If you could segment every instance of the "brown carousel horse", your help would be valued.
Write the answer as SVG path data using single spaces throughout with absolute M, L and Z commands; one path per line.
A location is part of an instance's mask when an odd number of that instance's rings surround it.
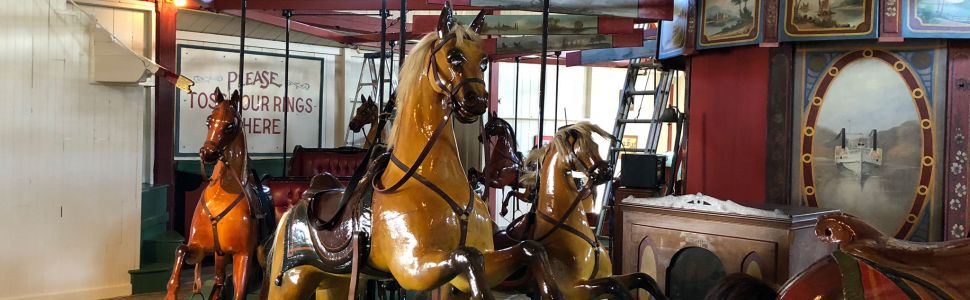
M 369 124 L 370 128 L 365 138 L 364 144 L 364 148 L 369 149 L 373 144 L 377 135 L 378 129 L 378 123 L 380 119 L 380 111 L 377 104 L 372 97 L 365 98 L 362 94 L 361 97 L 361 105 L 356 110 L 354 115 L 349 123 L 348 129 L 354 132 L 359 132 L 362 130 L 363 126 Z
M 537 242 L 525 241 L 501 250 L 493 249 L 492 226 L 487 207 L 472 191 L 459 160 L 455 135 L 451 123 L 452 116 L 465 123 L 475 122 L 489 105 L 483 74 L 488 63 L 478 33 L 484 21 L 483 13 L 468 28 L 455 24 L 450 5 L 446 4 L 439 21 L 437 32 L 425 36 L 414 48 L 404 63 L 398 95 L 395 123 L 389 140 L 393 149 L 377 160 L 349 199 L 362 199 L 361 191 L 373 186 L 372 213 L 358 214 L 366 216 L 353 231 L 358 245 L 352 251 L 359 254 L 346 265 L 328 270 L 333 264 L 317 263 L 337 254 L 329 249 L 344 249 L 344 244 L 321 238 L 319 232 L 339 230 L 334 224 L 342 224 L 342 217 L 331 220 L 329 210 L 302 209 L 298 205 L 284 216 L 278 229 L 272 253 L 271 275 L 276 277 L 269 289 L 269 299 L 305 299 L 317 287 L 328 291 L 322 298 L 352 297 L 355 289 L 358 269 L 365 279 L 393 277 L 404 289 L 419 291 L 431 290 L 448 283 L 475 299 L 494 299 L 490 289 L 525 264 L 537 277 L 537 290 L 544 299 L 561 299 L 544 248 Z M 308 207 L 319 207 L 320 197 L 311 197 Z M 302 215 L 314 215 L 309 222 L 293 221 Z M 296 260 L 290 259 L 292 253 L 305 253 L 306 257 Z M 340 211 L 367 211 L 357 206 Z M 382 162 L 390 164 L 384 169 L 380 168 Z M 373 233 L 367 242 L 367 229 Z M 331 185 L 327 190 L 341 190 Z
M 231 257 L 233 269 L 234 300 L 244 299 L 249 279 L 259 272 L 249 269 L 259 267 L 254 265 L 258 246 L 263 237 L 268 236 L 274 219 L 266 213 L 272 207 L 265 195 L 259 192 L 253 177 L 247 173 L 248 155 L 245 135 L 240 128 L 239 108 L 241 97 L 237 91 L 227 101 L 217 87 L 215 94 L 216 106 L 206 122 L 208 129 L 206 140 L 198 153 L 203 163 L 216 165 L 193 215 L 187 243 L 178 247 L 172 276 L 168 283 L 166 299 L 176 299 L 182 267 L 186 263 L 195 265 L 195 284 L 193 291 L 198 294 L 201 285 L 200 272 L 201 260 L 210 253 L 215 253 L 215 283 L 209 299 L 219 299 L 226 280 L 226 267 Z
M 499 117 L 493 112 L 490 116 L 489 121 L 484 125 L 481 137 L 483 143 L 491 144 L 486 160 L 486 164 L 481 174 L 476 177 L 476 181 L 489 188 L 502 189 L 506 187 L 512 188 L 502 201 L 500 215 L 505 216 L 508 211 L 509 200 L 513 198 L 526 201 L 528 192 L 520 192 L 520 175 L 524 170 L 523 160 L 517 146 L 515 133 L 511 125 L 505 120 Z
M 823 241 L 839 243 L 839 250 L 817 262 L 787 282 L 780 293 L 779 299 L 931 299 L 970 299 L 970 266 L 970 239 L 930 243 L 910 242 L 889 237 L 854 216 L 839 213 L 820 217 L 816 227 L 816 233 Z
M 539 165 L 539 169 L 522 175 L 523 185 L 534 191 L 539 191 L 532 211 L 510 225 L 509 236 L 514 239 L 533 239 L 542 243 L 546 248 L 556 274 L 555 278 L 567 299 L 593 299 L 608 295 L 616 299 L 631 299 L 629 290 L 642 288 L 657 299 L 666 299 L 653 278 L 643 273 L 613 275 L 611 261 L 606 251 L 598 242 L 586 216 L 592 208 L 594 187 L 612 179 L 612 171 L 607 162 L 601 159 L 597 143 L 592 139 L 593 133 L 612 140 L 612 136 L 597 126 L 586 122 L 565 126 L 558 130 L 551 144 L 532 151 L 525 163 Z M 576 179 L 576 174 L 586 178 L 583 183 Z M 540 188 L 534 188 L 538 176 Z

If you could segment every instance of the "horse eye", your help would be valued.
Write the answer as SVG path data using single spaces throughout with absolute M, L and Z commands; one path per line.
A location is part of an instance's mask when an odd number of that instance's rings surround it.
M 489 61 L 487 57 L 485 58 L 483 58 L 480 64 L 481 69 L 483 72 L 487 70 L 489 63 Z
M 456 67 L 460 66 L 466 60 L 463 53 L 459 50 L 458 49 L 454 49 L 450 51 L 449 50 L 447 57 L 449 64 Z
M 235 124 L 233 123 L 228 123 L 224 129 L 226 132 L 230 132 L 235 129 Z

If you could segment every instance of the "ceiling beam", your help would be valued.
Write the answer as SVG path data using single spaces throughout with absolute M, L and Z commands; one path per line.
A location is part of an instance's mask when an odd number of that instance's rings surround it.
M 293 19 L 304 23 L 315 25 L 319 27 L 356 33 L 369 34 L 381 32 L 381 19 L 377 17 L 363 16 L 294 16 Z M 388 19 L 388 34 L 398 34 L 400 30 L 395 19 Z M 412 26 L 408 24 L 408 30 Z
M 334 41 L 344 44 L 351 44 L 360 41 L 351 37 L 325 29 L 317 27 L 307 24 L 295 21 L 291 21 L 291 30 L 300 32 L 317 37 Z M 264 12 L 247 10 L 247 18 L 253 20 L 284 28 L 286 27 L 286 21 L 284 17 L 280 15 L 269 14 Z M 241 17 L 241 11 L 237 10 L 224 10 L 221 12 L 231 15 Z
M 247 0 L 247 9 L 277 10 L 290 9 L 298 12 L 305 10 L 381 10 L 382 0 Z M 428 1 L 420 0 L 408 1 L 407 10 L 441 10 L 442 4 L 429 4 Z M 218 11 L 232 9 L 240 9 L 241 5 L 239 0 L 214 0 L 211 7 Z M 389 0 L 387 3 L 387 9 L 392 10 L 400 10 L 400 1 Z M 459 10 L 478 10 L 481 8 L 476 8 L 465 6 L 455 6 L 454 9 Z

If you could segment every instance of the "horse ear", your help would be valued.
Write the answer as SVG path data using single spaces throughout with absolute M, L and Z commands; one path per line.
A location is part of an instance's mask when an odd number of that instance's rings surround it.
M 361 99 L 361 102 L 367 102 L 367 101 L 366 97 L 362 94 L 360 95 Z
M 454 19 L 452 7 L 449 0 L 447 1 L 444 6 L 439 17 L 439 21 L 437 31 L 439 39 L 443 38 L 451 32 L 454 25 Z
M 236 105 L 240 103 L 241 103 L 241 95 L 238 90 L 235 90 L 230 98 L 231 102 L 231 104 Z
M 473 31 L 478 34 L 481 34 L 481 31 L 484 25 L 485 17 L 485 10 L 481 10 L 476 17 L 469 26 L 469 28 Z

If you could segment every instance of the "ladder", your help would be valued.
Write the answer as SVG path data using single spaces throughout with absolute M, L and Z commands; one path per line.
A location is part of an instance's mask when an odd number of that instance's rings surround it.
M 660 65 L 652 62 L 652 58 L 635 58 L 630 60 L 619 104 L 615 125 L 612 133 L 617 139 L 611 143 L 608 155 L 608 164 L 614 167 L 614 172 L 618 172 L 617 164 L 622 152 L 635 152 L 655 154 L 659 141 L 662 127 L 662 123 L 653 121 L 658 119 L 669 99 L 670 88 L 673 82 L 674 77 L 669 71 L 658 71 Z M 600 212 L 595 229 L 598 239 L 608 243 L 610 239 L 610 233 L 603 234 L 604 223 L 608 217 L 609 211 L 613 208 L 614 196 L 613 180 L 606 182 Z M 650 124 L 645 148 L 625 148 L 622 143 L 622 138 L 627 124 Z M 632 119 L 630 115 L 630 109 L 638 100 L 645 101 L 647 96 L 653 96 L 654 102 L 652 116 L 648 119 L 639 118 L 639 112 Z M 653 83 L 657 84 L 651 89 L 637 90 L 638 80 L 642 78 L 645 82 L 645 87 Z
M 349 101 L 351 104 L 351 114 L 355 113 L 358 105 L 362 103 L 360 99 L 361 95 L 371 97 L 378 102 L 379 70 L 378 64 L 381 57 L 380 52 L 364 53 L 364 63 L 361 65 L 361 69 L 356 90 L 353 96 Z M 387 52 L 386 56 L 390 62 L 385 63 L 385 79 L 383 84 L 387 84 L 385 94 L 385 101 L 390 98 L 390 94 L 393 92 L 397 82 L 392 72 L 396 69 L 393 63 L 393 52 Z M 362 146 L 357 144 L 357 134 L 349 130 L 345 130 L 344 146 Z M 365 81 L 364 75 L 369 74 L 369 81 Z M 366 131 L 362 130 L 362 135 L 366 136 Z

